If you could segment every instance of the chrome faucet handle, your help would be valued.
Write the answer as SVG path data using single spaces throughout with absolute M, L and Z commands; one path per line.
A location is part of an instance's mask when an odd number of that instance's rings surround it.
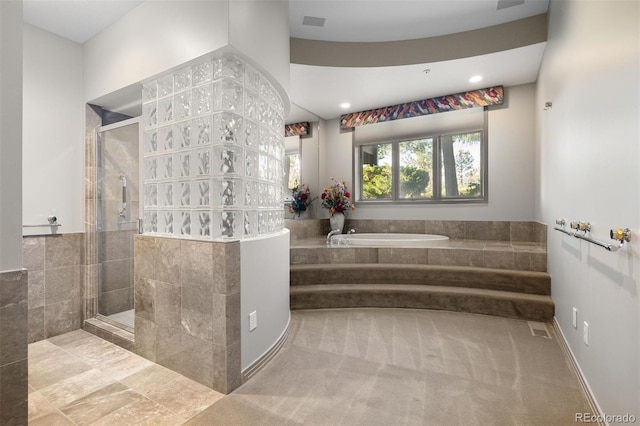
M 352 234 L 356 233 L 356 230 L 353 228 L 352 228 L 348 230 L 347 234 Z

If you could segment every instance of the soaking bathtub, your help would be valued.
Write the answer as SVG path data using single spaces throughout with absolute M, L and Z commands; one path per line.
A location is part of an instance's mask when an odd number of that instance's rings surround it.
M 389 233 L 355 233 L 346 235 L 343 234 L 332 237 L 332 246 L 339 246 L 364 247 L 427 247 L 435 243 L 449 240 L 449 237 L 441 235 L 425 234 Z

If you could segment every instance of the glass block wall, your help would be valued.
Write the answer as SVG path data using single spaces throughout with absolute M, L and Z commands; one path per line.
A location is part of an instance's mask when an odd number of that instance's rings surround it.
M 250 238 L 280 231 L 284 226 L 283 192 L 284 108 L 283 100 L 267 79 L 254 68 L 235 56 L 226 54 L 184 68 L 143 85 L 144 167 L 143 185 L 144 203 L 143 229 L 145 234 L 209 240 Z

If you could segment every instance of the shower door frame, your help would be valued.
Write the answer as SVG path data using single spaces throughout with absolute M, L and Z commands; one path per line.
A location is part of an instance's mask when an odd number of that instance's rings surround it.
M 100 162 L 101 148 L 99 140 L 100 134 L 109 131 L 132 125 L 137 124 L 138 128 L 138 190 L 139 206 L 137 212 L 130 211 L 131 203 L 128 204 L 131 215 L 138 218 L 127 223 L 136 223 L 135 230 L 137 234 L 142 234 L 142 212 L 143 208 L 142 173 L 143 136 L 142 121 L 140 116 L 139 116 L 96 128 L 94 133 L 95 149 L 95 178 L 93 182 L 95 197 L 94 233 L 96 268 L 96 290 L 95 304 L 93 308 L 93 318 L 124 330 L 133 334 L 134 328 L 116 321 L 99 312 L 101 278 L 99 233 L 102 231 L 101 226 L 102 219 L 101 215 L 100 202 L 98 187 L 100 181 L 99 176 L 101 172 L 100 167 Z M 135 299 L 133 308 L 135 313 Z M 130 245 L 133 247 L 133 240 Z

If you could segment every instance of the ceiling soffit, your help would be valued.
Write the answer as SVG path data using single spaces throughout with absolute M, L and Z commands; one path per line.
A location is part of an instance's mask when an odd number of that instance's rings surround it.
M 383 42 L 336 42 L 290 38 L 290 62 L 297 64 L 339 67 L 379 67 L 429 63 L 459 59 L 499 52 L 544 42 L 547 38 L 547 14 L 539 14 L 531 17 L 480 29 L 441 36 L 410 40 Z

